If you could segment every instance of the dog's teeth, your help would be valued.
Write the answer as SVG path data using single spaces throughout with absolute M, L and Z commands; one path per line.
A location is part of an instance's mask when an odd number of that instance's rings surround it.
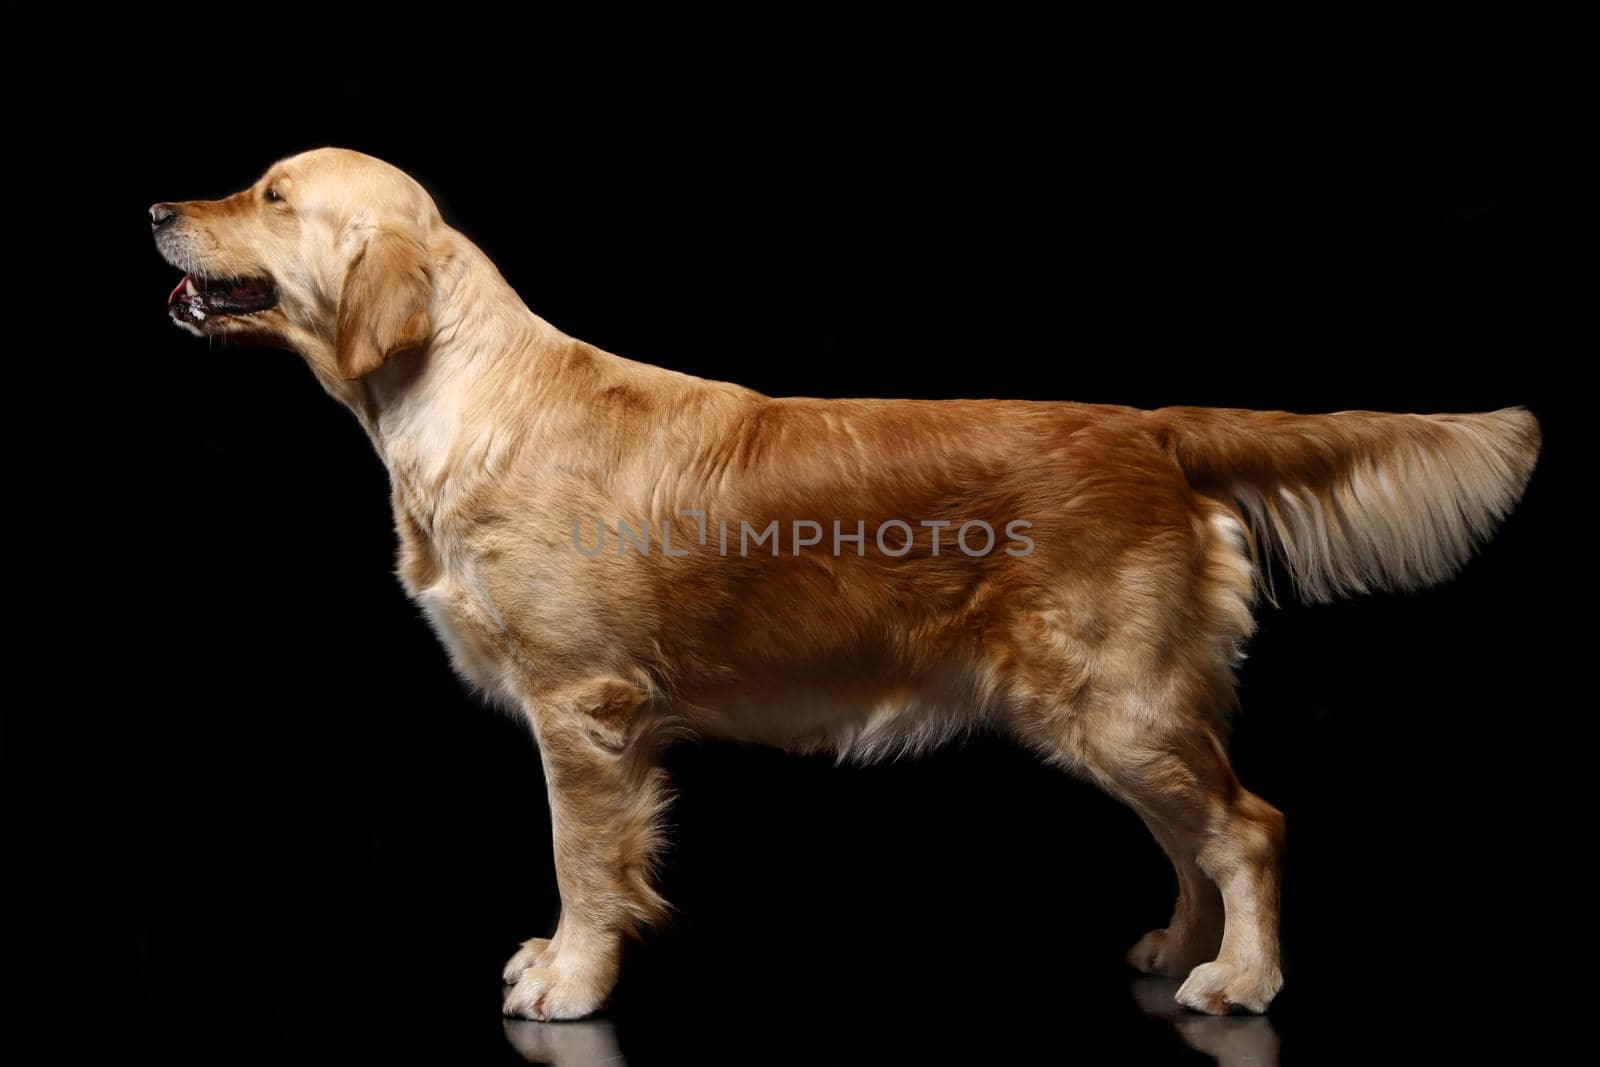
M 191 297 L 198 295 L 198 291 L 195 286 L 192 278 L 186 278 L 186 294 Z

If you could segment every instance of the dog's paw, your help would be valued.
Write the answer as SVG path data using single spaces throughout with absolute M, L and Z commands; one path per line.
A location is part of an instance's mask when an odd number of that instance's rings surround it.
M 1205 948 L 1199 948 L 1173 936 L 1169 929 L 1158 929 L 1145 934 L 1127 954 L 1126 961 L 1141 973 L 1176 978 L 1182 978 L 1215 955 L 1215 945 Z
M 508 1017 L 550 1021 L 582 1018 L 598 1009 L 609 991 L 602 983 L 585 980 L 576 974 L 557 966 L 538 966 L 525 969 L 506 993 L 503 1005 L 503 1014 Z
M 1249 971 L 1221 961 L 1214 961 L 1195 967 L 1176 994 L 1177 1002 L 1191 1009 L 1213 1015 L 1222 1015 L 1237 1011 L 1263 1013 L 1282 985 L 1281 973 L 1277 969 Z
M 551 940 L 544 938 L 533 938 L 524 942 L 519 950 L 507 963 L 503 971 L 503 984 L 513 985 L 528 968 L 538 966 L 545 966 L 552 962 L 554 954 L 551 950 Z

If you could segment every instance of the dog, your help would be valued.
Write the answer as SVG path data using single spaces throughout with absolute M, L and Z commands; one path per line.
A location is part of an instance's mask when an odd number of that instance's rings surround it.
M 1263 1012 L 1282 985 L 1277 935 L 1285 817 L 1237 781 L 1224 749 L 1236 669 L 1260 597 L 1271 597 L 1272 558 L 1304 600 L 1427 586 L 1450 578 L 1521 498 L 1540 451 L 1540 426 L 1525 408 L 1443 416 L 1352 411 L 1326 415 L 1184 407 L 1151 410 L 1060 402 L 784 399 L 623 359 L 566 335 L 530 310 L 475 245 L 445 222 L 424 187 L 395 167 L 357 152 L 327 147 L 280 160 L 245 190 L 219 200 L 154 204 L 149 215 L 159 253 L 184 276 L 167 299 L 170 319 L 194 335 L 291 349 L 363 426 L 390 473 L 400 579 L 469 685 L 530 723 L 546 774 L 561 911 L 554 935 L 527 941 L 505 966 L 505 1014 L 540 1020 L 578 1019 L 600 1007 L 617 980 L 623 943 L 662 918 L 668 907 L 653 885 L 667 791 L 659 754 L 679 737 L 736 739 L 860 760 L 916 752 L 980 726 L 1002 732 L 1123 800 L 1140 814 L 1175 866 L 1181 891 L 1169 924 L 1140 938 L 1127 957 L 1140 971 L 1183 978 L 1176 1001 L 1201 1013 Z

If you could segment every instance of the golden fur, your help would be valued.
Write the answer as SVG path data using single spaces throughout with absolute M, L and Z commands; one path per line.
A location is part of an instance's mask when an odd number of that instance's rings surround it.
M 269 310 L 182 323 L 195 332 L 292 348 L 361 422 L 390 471 L 402 584 L 424 610 L 465 680 L 530 721 L 546 769 L 562 915 L 553 938 L 530 940 L 506 967 L 506 1013 L 548 1020 L 591 1013 L 615 983 L 621 939 L 660 918 L 665 905 L 650 883 L 666 789 L 656 756 L 677 736 L 735 738 L 865 760 L 923 748 L 980 725 L 1003 731 L 1131 804 L 1175 863 L 1182 891 L 1169 926 L 1141 938 L 1128 957 L 1145 971 L 1186 977 L 1177 999 L 1200 1011 L 1263 1010 L 1280 987 L 1277 928 L 1284 816 L 1236 782 L 1222 745 L 1235 665 L 1272 552 L 1307 598 L 1439 582 L 1453 572 L 1517 501 L 1538 455 L 1539 427 L 1527 410 L 1434 416 L 1349 412 L 1331 415 L 1023 402 L 782 399 L 622 359 L 565 335 L 530 311 L 477 248 L 443 221 L 424 189 L 392 166 L 351 151 L 322 149 L 278 162 L 252 187 L 221 201 L 179 203 L 155 235 L 168 261 L 203 278 L 270 276 L 279 302 Z M 780 523 L 781 552 L 721 553 L 703 519 Z M 951 546 L 960 525 L 983 519 L 997 532 L 1022 519 L 1034 550 L 971 555 Z M 810 521 L 831 535 L 834 519 L 866 540 L 791 551 L 787 531 Z M 657 544 L 582 553 L 598 526 L 653 531 Z M 878 551 L 871 531 L 904 519 L 913 539 L 903 556 Z

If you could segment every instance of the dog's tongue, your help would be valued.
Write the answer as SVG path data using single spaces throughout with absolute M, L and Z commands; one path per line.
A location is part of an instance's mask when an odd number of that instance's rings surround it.
M 186 273 L 171 292 L 167 300 L 167 307 L 171 307 L 182 293 L 184 293 L 191 280 L 190 276 Z

